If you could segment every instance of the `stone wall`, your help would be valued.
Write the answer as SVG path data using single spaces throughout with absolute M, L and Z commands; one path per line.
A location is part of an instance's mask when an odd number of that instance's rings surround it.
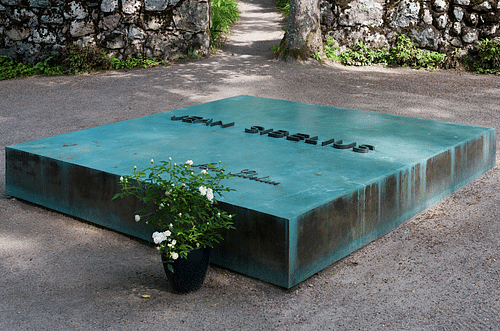
M 69 1 L 61 0 L 0 0 L 0 55 L 7 55 L 27 63 L 43 60 L 66 45 L 75 44 L 81 46 L 96 45 L 103 48 L 120 59 L 128 55 L 154 57 L 163 60 L 171 60 L 179 56 L 186 55 L 190 50 L 197 50 L 204 55 L 208 54 L 210 39 L 208 31 L 210 19 L 210 0 L 92 0 L 88 1 L 78 0 Z
M 405 34 L 419 47 L 447 53 L 455 49 L 469 49 L 479 39 L 500 37 L 500 2 L 496 0 L 380 0 L 321 0 L 321 20 L 323 36 L 330 35 L 343 47 L 353 48 L 357 41 L 361 41 L 373 48 L 389 47 L 394 45 L 397 35 Z

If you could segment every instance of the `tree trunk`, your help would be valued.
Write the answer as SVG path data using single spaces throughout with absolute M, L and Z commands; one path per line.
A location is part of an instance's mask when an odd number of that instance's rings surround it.
M 319 0 L 290 0 L 290 9 L 287 28 L 286 32 L 280 44 L 277 55 L 284 59 L 291 57 L 295 59 L 305 60 L 315 53 L 323 53 L 323 46 L 320 25 L 320 9 Z

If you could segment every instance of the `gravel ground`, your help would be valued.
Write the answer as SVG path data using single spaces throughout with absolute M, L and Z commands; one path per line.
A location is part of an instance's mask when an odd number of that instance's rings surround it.
M 499 162 L 496 167 L 390 233 L 288 290 L 216 267 L 210 267 L 205 286 L 196 293 L 181 296 L 171 293 L 155 249 L 142 242 L 5 195 L 4 162 L 0 167 L 0 330 L 418 330 L 500 330 L 499 273 L 500 201 Z M 269 0 L 241 0 L 242 18 L 228 42 L 218 54 L 209 58 L 166 67 L 66 77 L 34 77 L 0 82 L 0 159 L 4 159 L 5 146 L 242 94 L 492 127 L 499 129 L 500 77 L 474 75 L 456 71 L 416 71 L 408 69 L 368 68 L 348 68 L 335 65 L 321 66 L 312 60 L 306 63 L 273 61 L 270 50 L 282 36 L 280 19 Z M 144 294 L 151 295 L 149 299 L 140 298 Z

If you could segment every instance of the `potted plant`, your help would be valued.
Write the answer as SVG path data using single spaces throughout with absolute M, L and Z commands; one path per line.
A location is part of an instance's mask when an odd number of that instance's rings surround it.
M 166 274 L 175 292 L 185 293 L 197 290 L 202 286 L 209 263 L 210 249 L 222 239 L 219 229 L 233 229 L 232 215 L 220 209 L 216 199 L 223 192 L 233 191 L 222 185 L 221 181 L 232 176 L 225 172 L 220 161 L 217 167 L 212 164 L 200 166 L 193 166 L 193 161 L 189 160 L 182 164 L 174 163 L 170 157 L 167 161 L 161 161 L 157 166 L 151 159 L 151 166 L 140 171 L 134 165 L 134 172 L 132 176 L 120 177 L 122 191 L 114 196 L 113 200 L 117 198 L 132 195 L 136 197 L 144 203 L 144 207 L 135 215 L 135 222 L 146 221 L 153 229 L 152 239 L 158 246 Z

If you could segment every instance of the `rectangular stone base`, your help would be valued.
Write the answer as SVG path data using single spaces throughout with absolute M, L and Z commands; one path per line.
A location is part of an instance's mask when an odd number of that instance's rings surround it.
M 459 187 L 484 173 L 495 165 L 496 133 L 494 129 L 345 109 L 244 96 L 240 96 L 6 147 L 6 194 L 13 196 L 143 239 L 150 240 L 152 231 L 143 224 L 134 222 L 134 213 L 141 207 L 131 198 L 110 201 L 114 194 L 120 191 L 119 176 L 132 174 L 134 165 L 140 169 L 150 165 L 150 160 L 161 161 L 171 157 L 179 163 L 191 159 L 197 164 L 222 162 L 234 176 L 225 183 L 237 191 L 225 194 L 221 202 L 224 208 L 235 215 L 236 230 L 227 231 L 223 242 L 213 252 L 212 263 L 285 287 L 289 288 L 394 228 Z

